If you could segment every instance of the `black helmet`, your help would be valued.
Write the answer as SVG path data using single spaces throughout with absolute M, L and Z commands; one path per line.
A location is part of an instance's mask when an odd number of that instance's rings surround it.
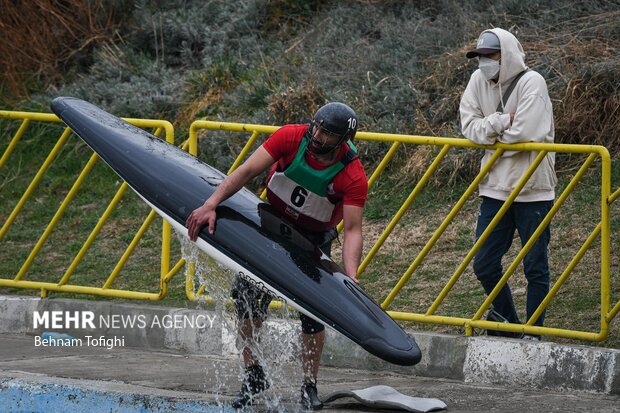
M 318 109 L 313 118 L 313 124 L 319 127 L 328 133 L 339 137 L 338 145 L 354 138 L 357 130 L 357 116 L 354 110 L 342 103 L 337 102 L 333 102 L 325 105 Z

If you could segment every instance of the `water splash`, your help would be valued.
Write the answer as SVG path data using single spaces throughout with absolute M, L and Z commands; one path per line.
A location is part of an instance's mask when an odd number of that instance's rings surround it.
M 245 345 L 251 349 L 253 358 L 263 367 L 267 378 L 271 385 L 269 389 L 258 395 L 254 405 L 265 408 L 269 411 L 279 412 L 302 411 L 299 402 L 303 375 L 300 357 L 300 325 L 297 312 L 284 305 L 272 305 L 261 328 L 254 329 L 248 339 L 244 340 L 238 332 L 240 326 L 230 300 L 231 287 L 235 279 L 235 273 L 231 270 L 215 261 L 200 250 L 186 236 L 177 234 L 181 245 L 182 254 L 187 263 L 194 262 L 193 273 L 186 264 L 186 276 L 192 283 L 197 307 L 203 309 L 205 305 L 213 308 L 222 324 L 223 343 L 234 343 L 234 346 L 224 347 L 222 363 L 206 363 L 205 391 L 213 395 L 218 406 L 224 408 L 229 404 L 222 396 L 236 395 L 241 386 L 244 375 L 244 368 L 242 352 Z M 235 361 L 232 369 L 230 360 Z M 228 336 L 234 340 L 226 340 Z
M 199 308 L 202 308 L 206 304 L 210 304 L 215 306 L 215 310 L 219 313 L 225 311 L 224 307 L 229 299 L 230 291 L 230 287 L 234 278 L 233 272 L 220 264 L 197 248 L 195 243 L 191 241 L 185 236 L 177 233 L 178 238 L 180 242 L 182 255 L 186 261 L 185 272 L 186 280 L 190 280 L 192 284 L 192 289 Z

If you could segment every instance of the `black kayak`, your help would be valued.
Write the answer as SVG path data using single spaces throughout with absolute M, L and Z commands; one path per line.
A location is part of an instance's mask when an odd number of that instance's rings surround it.
M 416 365 L 421 359 L 421 352 L 415 341 L 370 297 L 343 273 L 339 266 L 278 216 L 272 208 L 250 191 L 244 188 L 217 207 L 216 231 L 212 236 L 204 227 L 196 243 L 200 249 L 223 265 L 231 269 L 239 276 L 254 283 L 297 310 L 334 329 L 358 344 L 371 354 L 398 365 Z M 125 181 L 142 198 L 180 233 L 187 236 L 185 221 L 192 211 L 203 204 L 226 176 L 222 173 L 179 148 L 164 141 L 83 100 L 67 97 L 60 97 L 53 100 L 50 108 Z

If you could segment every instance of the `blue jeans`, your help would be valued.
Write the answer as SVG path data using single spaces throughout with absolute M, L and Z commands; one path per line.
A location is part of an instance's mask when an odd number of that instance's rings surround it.
M 552 207 L 554 201 L 539 201 L 537 202 L 514 202 L 507 211 L 475 256 L 473 266 L 475 274 L 488 296 L 503 275 L 502 258 L 511 246 L 515 231 L 517 230 L 523 247 Z M 526 307 L 527 319 L 533 314 L 549 291 L 550 278 L 548 264 L 548 246 L 550 239 L 550 228 L 547 226 L 523 261 L 525 276 L 528 282 Z M 494 309 L 512 323 L 520 323 L 508 283 L 506 283 L 493 302 Z M 476 239 L 478 239 L 505 202 L 483 196 L 479 214 L 476 231 Z M 534 325 L 543 326 L 545 315 L 544 311 Z

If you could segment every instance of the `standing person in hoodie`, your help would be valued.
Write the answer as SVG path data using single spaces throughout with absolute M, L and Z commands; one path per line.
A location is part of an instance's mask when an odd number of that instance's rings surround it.
M 467 139 L 478 144 L 489 145 L 499 142 L 508 144 L 522 142 L 554 142 L 554 128 L 552 106 L 544 77 L 526 66 L 523 48 L 515 36 L 506 30 L 495 28 L 482 32 L 477 43 L 477 47 L 466 54 L 467 59 L 478 57 L 479 67 L 472 75 L 460 102 L 460 113 L 462 132 Z M 524 246 L 552 207 L 555 196 L 556 177 L 554 168 L 555 154 L 549 152 L 476 255 L 474 261 L 474 271 L 486 292 L 490 294 L 503 274 L 502 257 L 509 250 L 516 230 Z M 482 199 L 476 230 L 476 238 L 480 237 L 539 153 L 530 151 L 506 151 L 497 161 L 479 186 L 479 194 Z M 550 240 L 550 230 L 548 226 L 524 259 L 524 272 L 528 282 L 526 310 L 527 320 L 531 317 L 549 291 L 548 244 Z M 520 323 L 509 285 L 505 284 L 493 302 L 493 309 L 489 314 L 489 320 Z M 521 335 L 489 330 L 487 334 L 517 337 Z M 485 165 L 493 154 L 493 150 L 486 150 L 481 163 Z M 536 321 L 535 326 L 543 326 L 544 312 Z M 514 88 L 507 98 L 503 96 L 514 82 Z M 540 340 L 540 336 L 526 335 L 522 338 Z

